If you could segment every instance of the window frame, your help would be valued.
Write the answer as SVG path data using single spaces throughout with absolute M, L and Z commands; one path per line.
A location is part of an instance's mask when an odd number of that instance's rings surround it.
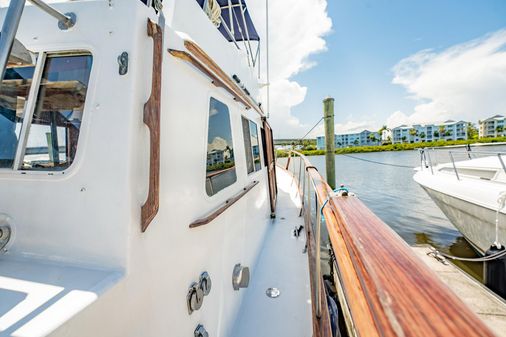
M 243 136 L 243 141 L 245 153 L 246 171 L 248 176 L 252 175 L 263 170 L 263 168 L 267 166 L 262 164 L 264 161 L 264 157 L 262 153 L 263 145 L 263 140 L 261 140 L 262 136 L 261 130 L 263 129 L 259 124 L 243 115 L 241 115 L 241 128 Z M 257 139 L 258 143 L 259 151 L 258 157 L 260 158 L 260 167 L 256 170 L 253 149 L 253 145 L 251 141 L 251 124 L 254 124 L 256 127 Z M 246 152 L 246 142 L 243 125 L 243 120 L 248 121 L 248 130 L 250 139 L 249 144 L 250 142 L 250 147 L 249 152 L 251 156 L 252 160 L 253 170 L 252 172 L 248 172 L 248 163 L 247 161 L 248 155 Z M 260 133 L 259 131 L 260 128 Z
M 233 114 L 231 109 L 231 105 L 226 102 L 227 100 L 220 95 L 215 92 L 213 92 L 209 94 L 208 93 L 206 102 L 207 112 L 205 116 L 205 126 L 204 149 L 205 147 L 204 156 L 204 160 L 202 161 L 204 164 L 204 176 L 203 193 L 206 199 L 213 199 L 217 196 L 221 195 L 237 184 L 239 182 L 237 157 L 236 148 L 237 143 L 235 139 L 236 137 L 234 129 L 234 123 Z M 213 99 L 226 106 L 229 115 L 230 129 L 232 144 L 232 148 L 234 151 L 234 167 L 236 178 L 234 182 L 211 195 L 208 194 L 206 186 L 207 184 L 207 156 L 208 152 L 207 150 L 209 139 L 209 121 L 211 110 L 211 100 Z
M 83 151 L 79 149 L 84 146 L 82 139 L 87 129 L 87 125 L 89 105 L 92 100 L 93 92 L 90 88 L 94 87 L 95 79 L 95 69 L 96 57 L 93 49 L 88 46 L 83 48 L 77 47 L 72 50 L 53 50 L 49 49 L 33 51 L 37 55 L 37 59 L 26 105 L 15 155 L 13 166 L 10 168 L 0 168 L 0 175 L 61 176 L 67 174 L 77 165 L 76 163 L 80 161 L 81 154 Z M 85 102 L 83 108 L 83 115 L 74 159 L 70 165 L 63 170 L 23 170 L 20 165 L 24 157 L 27 143 L 39 94 L 40 86 L 47 59 L 49 57 L 81 56 L 79 55 L 88 55 L 92 57 L 92 64 L 90 70 Z

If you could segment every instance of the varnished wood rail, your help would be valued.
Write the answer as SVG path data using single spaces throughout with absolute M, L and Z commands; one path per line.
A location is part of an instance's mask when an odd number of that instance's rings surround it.
M 305 179 L 310 179 L 320 206 L 328 199 L 329 201 L 322 210 L 335 258 L 339 301 L 346 318 L 349 335 L 370 337 L 381 336 L 493 336 L 493 334 L 477 316 L 414 254 L 409 246 L 387 225 L 370 210 L 356 196 L 337 196 L 305 156 L 295 151 L 290 153 L 300 157 L 304 165 Z M 311 227 L 308 221 L 310 215 L 305 211 L 306 227 Z
M 242 88 L 228 75 L 224 71 L 207 53 L 194 42 L 189 40 L 185 40 L 184 43 L 186 50 L 181 50 L 169 49 L 168 52 L 175 57 L 185 61 L 189 63 L 199 70 L 208 77 L 216 87 L 219 87 L 224 89 L 232 95 L 234 99 L 244 105 L 246 109 L 254 109 L 261 117 L 265 117 L 263 112 L 259 105 L 256 104 L 250 96 L 246 94 Z
M 245 195 L 259 183 L 258 181 L 253 181 L 252 183 L 245 187 L 238 193 L 232 198 L 226 200 L 224 204 L 215 210 L 205 216 L 194 221 L 189 225 L 190 228 L 194 228 L 206 225 L 213 221 L 215 219 L 243 197 Z
M 147 228 L 158 212 L 159 208 L 160 148 L 161 85 L 163 36 L 161 27 L 154 22 L 148 19 L 147 24 L 147 35 L 153 38 L 153 57 L 151 94 L 144 107 L 143 121 L 148 126 L 150 133 L 150 153 L 149 184 L 148 197 L 141 209 L 141 229 L 143 233 Z

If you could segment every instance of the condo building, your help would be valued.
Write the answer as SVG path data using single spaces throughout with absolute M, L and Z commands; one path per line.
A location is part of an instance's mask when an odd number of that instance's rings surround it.
M 410 126 L 402 125 L 392 129 L 392 143 L 396 144 L 399 143 L 412 143 L 427 142 L 439 140 L 464 140 L 468 138 L 467 131 L 467 122 L 463 121 L 457 121 L 449 120 L 441 124 L 427 124 L 425 125 L 417 124 Z
M 370 146 L 379 145 L 382 137 L 376 132 L 372 132 L 368 130 L 364 130 L 358 133 L 336 134 L 334 136 L 335 148 L 342 148 L 356 146 Z M 316 138 L 317 142 L 317 149 L 321 150 L 325 149 L 325 136 L 319 136 Z
M 506 117 L 502 115 L 496 115 L 491 117 L 484 120 L 478 122 L 479 124 L 479 138 L 493 137 L 504 136 L 505 132 L 505 121 Z

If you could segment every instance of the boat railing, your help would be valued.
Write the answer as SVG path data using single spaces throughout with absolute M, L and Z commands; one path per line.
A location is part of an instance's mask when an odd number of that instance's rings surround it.
M 439 165 L 444 164 L 451 163 L 455 175 L 458 180 L 461 178 L 459 172 L 463 170 L 457 163 L 468 161 L 474 159 L 486 157 L 497 157 L 497 163 L 505 174 L 506 172 L 506 152 L 494 151 L 474 151 L 469 145 L 460 150 L 439 148 L 425 148 L 419 149 L 421 165 L 420 170 L 430 170 L 431 174 L 434 175 L 434 168 Z
M 322 266 L 326 265 L 321 253 L 330 252 L 330 276 L 324 278 L 333 280 L 336 290 L 331 299 L 340 305 L 348 336 L 448 336 L 452 335 L 475 336 L 494 336 L 481 320 L 445 285 L 436 276 L 414 253 L 410 247 L 386 224 L 362 203 L 359 198 L 349 192 L 343 187 L 333 191 L 314 165 L 302 154 L 296 151 L 290 151 L 287 158 L 278 158 L 278 165 L 290 173 L 301 202 L 300 216 L 304 216 L 310 276 L 314 336 L 332 336 L 328 291 L 323 281 Z M 322 247 L 322 235 L 325 239 L 328 233 L 329 247 Z M 286 160 L 286 164 L 281 166 L 281 160 Z

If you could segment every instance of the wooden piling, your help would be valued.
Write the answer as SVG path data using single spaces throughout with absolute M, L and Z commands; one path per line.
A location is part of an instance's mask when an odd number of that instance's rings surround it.
M 336 189 L 335 166 L 335 147 L 334 124 L 334 98 L 328 97 L 323 100 L 324 108 L 324 117 L 325 139 L 325 146 L 326 168 L 326 178 L 328 183 L 332 189 Z

